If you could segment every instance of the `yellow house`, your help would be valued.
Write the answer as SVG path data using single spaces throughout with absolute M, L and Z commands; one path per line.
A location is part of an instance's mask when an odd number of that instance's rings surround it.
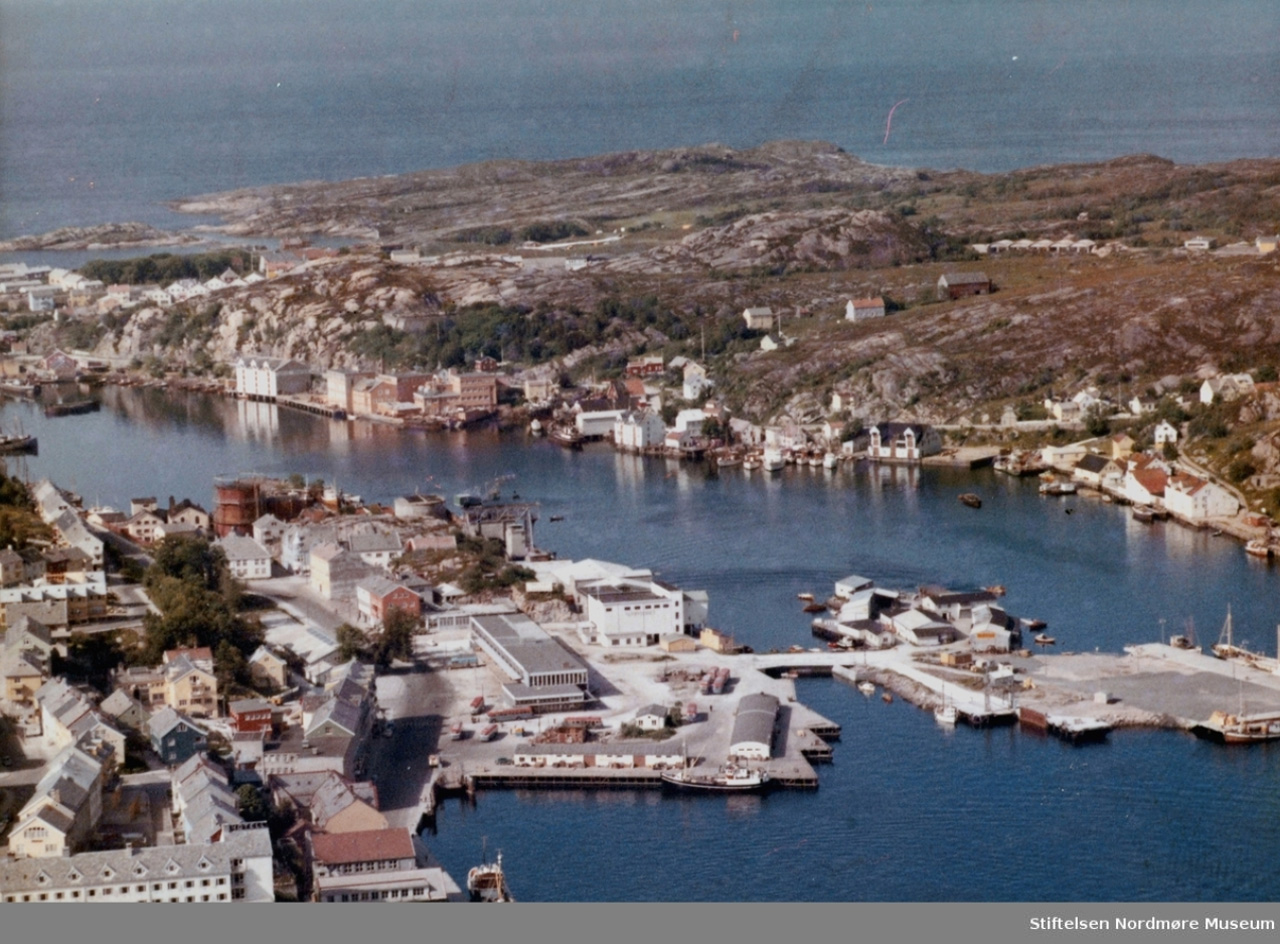
M 8 653 L 0 661 L 0 679 L 3 683 L 4 698 L 10 702 L 28 708 L 34 706 L 36 693 L 48 676 L 37 656 L 31 652 L 17 651 Z
M 1255 245 L 1259 254 L 1264 255 L 1274 253 L 1280 243 L 1280 236 L 1276 235 L 1270 235 L 1266 236 L 1258 236 L 1255 240 Z

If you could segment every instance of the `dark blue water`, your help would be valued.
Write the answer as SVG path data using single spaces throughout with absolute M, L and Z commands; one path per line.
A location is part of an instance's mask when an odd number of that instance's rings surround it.
M 263 183 L 387 174 L 493 158 L 547 159 L 619 150 L 721 142 L 741 148 L 780 138 L 825 139 L 877 163 L 985 170 L 1153 152 L 1186 163 L 1278 154 L 1280 11 L 1271 0 L 1002 0 L 894 0 L 875 4 L 842 0 L 688 0 L 504 3 L 469 0 L 228 0 L 161 3 L 156 0 L 0 0 L 0 237 L 125 218 L 181 226 L 158 202 L 186 195 Z
M 29 403 L 0 404 L 0 424 L 38 433 L 41 455 L 25 460 L 28 474 L 51 476 L 93 500 L 121 506 L 138 494 L 211 500 L 213 474 L 251 472 L 316 475 L 375 501 L 418 489 L 453 493 L 514 472 L 506 487 L 542 505 L 538 542 L 568 557 L 593 556 L 653 568 L 678 583 L 711 592 L 711 621 L 759 649 L 812 643 L 796 591 L 827 592 L 834 579 L 856 571 L 892 586 L 1006 584 L 1012 611 L 1047 618 L 1063 649 L 1115 651 L 1181 627 L 1189 616 L 1211 642 L 1230 602 L 1238 639 L 1271 653 L 1280 613 L 1275 570 L 1248 559 L 1237 543 L 1172 525 L 1135 526 L 1120 508 L 1080 498 L 1042 500 L 1033 484 L 982 473 L 854 469 L 833 474 L 794 468 L 771 480 L 740 472 L 711 479 L 694 467 L 616 455 L 603 446 L 574 454 L 517 434 L 420 435 L 196 396 L 169 397 L 154 391 L 108 390 L 102 413 L 47 420 Z M 1115 732 L 1107 744 L 1077 748 L 1011 730 L 942 732 L 927 711 L 868 699 L 837 681 L 801 681 L 800 699 L 845 727 L 833 766 L 820 768 L 819 791 L 751 797 L 677 799 L 650 792 L 482 793 L 475 808 L 448 803 L 429 843 L 455 877 L 500 847 L 516 894 L 524 900 L 1270 900 L 1280 897 L 1280 880 L 1271 864 L 1280 831 L 1279 751 L 1265 746 L 1232 751 L 1173 732 Z M 962 490 L 983 495 L 980 512 L 955 501 Z

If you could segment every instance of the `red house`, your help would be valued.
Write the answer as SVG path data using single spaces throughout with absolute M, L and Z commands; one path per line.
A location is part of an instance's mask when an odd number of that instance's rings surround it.
M 230 702 L 228 709 L 232 730 L 237 733 L 245 733 L 270 732 L 272 728 L 272 705 L 263 699 L 245 699 Z
M 422 598 L 414 591 L 403 585 L 384 577 L 372 576 L 357 583 L 357 606 L 361 617 L 373 623 L 381 623 L 392 609 L 400 609 L 417 618 L 422 614 Z

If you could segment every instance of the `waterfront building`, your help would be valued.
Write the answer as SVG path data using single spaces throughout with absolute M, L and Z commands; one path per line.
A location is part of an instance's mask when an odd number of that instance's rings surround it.
M 1167 479 L 1164 491 L 1164 504 L 1167 511 L 1189 522 L 1200 523 L 1212 518 L 1231 517 L 1237 514 L 1241 505 L 1237 498 L 1221 486 L 1185 472 L 1177 472 Z
M 325 399 L 330 405 L 349 413 L 353 412 L 353 393 L 355 385 L 374 376 L 371 371 L 361 371 L 337 369 L 330 369 L 325 372 Z
M 336 834 L 313 833 L 310 840 L 315 884 L 314 899 L 321 902 L 432 901 L 461 900 L 461 890 L 449 875 L 431 860 L 422 841 L 405 828 L 369 830 Z
M 936 430 L 923 424 L 887 422 L 878 424 L 869 430 L 868 459 L 880 461 L 915 463 L 926 457 L 941 452 L 942 445 L 940 436 Z
M 955 641 L 957 637 L 957 630 L 952 624 L 935 619 L 928 614 L 918 609 L 909 609 L 889 616 L 882 616 L 882 621 L 888 617 L 888 622 L 894 632 L 905 641 L 913 645 L 930 647 L 948 644 Z
M 557 767 L 566 768 L 629 769 L 644 768 L 658 770 L 683 767 L 685 762 L 683 745 L 640 740 L 633 741 L 544 744 L 524 742 L 513 750 L 512 766 L 535 768 Z
M 1133 456 L 1128 464 L 1123 481 L 1124 495 L 1130 502 L 1140 505 L 1158 505 L 1162 504 L 1168 479 L 1168 467 L 1154 457 L 1147 454 Z
M 298 361 L 259 356 L 238 358 L 235 363 L 235 390 L 238 395 L 254 399 L 275 400 L 278 396 L 304 393 L 310 388 L 311 374 L 308 366 Z
M 653 448 L 662 444 L 666 431 L 661 416 L 648 410 L 623 412 L 615 421 L 613 432 L 615 446 L 621 450 L 638 452 Z
M 750 693 L 740 699 L 731 734 L 729 753 L 730 757 L 747 760 L 768 760 L 772 755 L 772 746 L 780 703 L 776 697 L 765 693 Z
M 535 546 L 533 529 L 536 518 L 535 505 L 520 503 L 484 504 L 464 509 L 461 515 L 461 527 L 464 534 L 474 538 L 493 538 L 503 541 L 506 556 L 510 560 L 523 560 Z
M 219 842 L 142 847 L 134 846 L 118 850 L 85 853 L 55 859 L 0 861 L 0 886 L 5 902 L 222 902 L 227 901 L 274 902 L 272 847 L 266 822 L 238 825 Z
M 577 584 L 577 593 L 585 614 L 591 642 L 607 647 L 637 647 L 657 645 L 660 637 L 673 632 L 685 632 L 685 594 L 679 589 L 656 580 L 620 579 Z

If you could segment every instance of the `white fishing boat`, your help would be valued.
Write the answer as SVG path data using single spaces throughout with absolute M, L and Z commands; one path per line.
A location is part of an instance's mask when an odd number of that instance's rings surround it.
M 681 789 L 739 792 L 762 790 L 769 785 L 770 779 L 766 772 L 754 769 L 730 764 L 720 768 L 714 773 L 701 774 L 692 769 L 684 769 L 662 773 L 663 782 Z
M 782 470 L 785 464 L 785 458 L 782 450 L 773 447 L 769 447 L 763 450 L 762 461 L 762 466 L 765 471 L 770 472 L 776 472 Z
M 823 467 L 828 470 L 833 470 L 837 468 L 839 463 L 839 458 L 835 453 L 827 452 L 823 458 Z
M 937 722 L 948 727 L 953 727 L 957 724 L 958 718 L 958 710 L 954 704 L 949 702 L 934 710 L 934 715 Z

